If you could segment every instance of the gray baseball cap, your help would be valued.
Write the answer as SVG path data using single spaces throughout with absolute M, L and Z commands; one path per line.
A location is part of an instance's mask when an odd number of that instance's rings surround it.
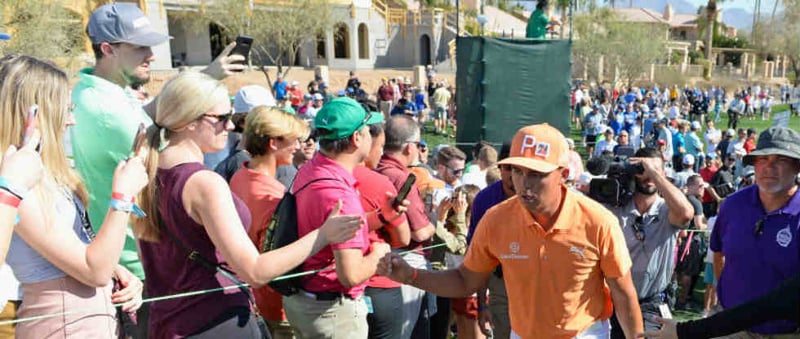
M 773 155 L 779 155 L 800 160 L 800 134 L 789 128 L 783 127 L 771 127 L 760 134 L 757 142 L 756 149 L 742 159 L 745 165 L 752 165 L 756 156 Z
M 90 39 L 93 44 L 99 44 L 103 42 L 114 43 L 122 42 L 140 46 L 155 46 L 163 43 L 169 40 L 169 36 L 155 30 L 146 16 L 135 4 L 129 3 L 114 3 L 101 6 L 94 10 L 89 19 L 87 27 L 87 33 Z

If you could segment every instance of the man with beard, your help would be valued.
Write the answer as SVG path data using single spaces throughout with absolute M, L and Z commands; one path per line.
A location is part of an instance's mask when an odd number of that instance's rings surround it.
M 129 157 L 139 124 L 151 125 L 152 121 L 130 88 L 130 84 L 144 84 L 148 82 L 150 65 L 155 59 L 151 47 L 167 42 L 170 37 L 157 31 L 150 24 L 143 12 L 133 3 L 111 3 L 97 8 L 90 16 L 86 31 L 91 41 L 96 60 L 95 67 L 80 70 L 79 80 L 72 92 L 76 125 L 72 127 L 71 138 L 76 169 L 84 179 L 89 192 L 90 202 L 88 210 L 91 223 L 97 232 L 104 219 L 108 203 L 111 198 L 111 182 L 115 169 L 120 161 Z M 244 69 L 244 65 L 231 63 L 245 60 L 242 56 L 227 56 L 236 44 L 230 44 L 204 72 L 216 78 L 221 78 L 235 70 Z M 145 280 L 144 271 L 138 257 L 136 243 L 132 232 L 128 232 L 119 265 L 140 279 Z M 136 338 L 146 338 L 149 304 L 145 304 L 138 311 L 138 326 L 125 322 L 124 332 Z M 130 279 L 119 279 L 123 286 L 128 285 Z M 156 99 L 149 104 L 154 111 Z
M 674 268 L 673 252 L 676 245 L 679 230 L 687 228 L 693 216 L 693 208 L 685 195 L 677 187 L 670 183 L 664 174 L 664 162 L 658 151 L 652 148 L 644 148 L 638 150 L 630 161 L 634 165 L 641 165 L 645 172 L 635 175 L 636 190 L 631 201 L 622 206 L 607 206 L 619 220 L 633 265 L 631 269 L 633 282 L 638 296 L 646 330 L 657 330 L 660 326 L 653 321 L 653 316 L 663 316 L 659 311 L 659 306 L 664 305 L 667 299 L 667 294 Z M 625 338 L 624 334 L 617 322 L 616 314 L 612 319 L 612 329 L 611 338 Z

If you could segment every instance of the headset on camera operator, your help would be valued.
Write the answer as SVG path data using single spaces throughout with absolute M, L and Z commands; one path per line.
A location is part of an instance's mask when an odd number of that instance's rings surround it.
M 619 220 L 633 264 L 631 272 L 645 323 L 645 329 L 658 329 L 658 325 L 652 319 L 654 315 L 664 316 L 659 310 L 666 307 L 667 294 L 674 268 L 673 252 L 677 242 L 677 233 L 688 226 L 693 214 L 693 209 L 685 195 L 667 179 L 664 173 L 664 162 L 659 152 L 651 147 L 638 150 L 631 159 L 617 158 L 610 163 L 606 179 L 595 179 L 591 184 L 590 196 L 606 205 Z M 624 337 L 614 316 L 612 320 L 612 338 L 620 338 Z

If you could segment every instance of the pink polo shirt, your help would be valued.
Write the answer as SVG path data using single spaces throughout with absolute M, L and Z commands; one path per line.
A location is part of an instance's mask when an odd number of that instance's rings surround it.
M 326 267 L 330 268 L 313 275 L 307 276 L 302 280 L 306 291 L 313 292 L 343 292 L 356 299 L 362 294 L 366 286 L 365 282 L 348 289 L 339 282 L 334 265 L 334 259 L 333 250 L 359 248 L 366 256 L 370 244 L 368 235 L 369 231 L 359 194 L 356 188 L 358 183 L 353 175 L 340 165 L 323 154 L 319 152 L 299 170 L 293 185 L 293 191 L 302 187 L 312 180 L 320 178 L 329 178 L 334 180 L 322 180 L 314 182 L 295 195 L 298 208 L 298 235 L 302 237 L 321 226 L 327 218 L 337 201 L 341 199 L 343 204 L 340 215 L 353 214 L 361 215 L 363 220 L 361 229 L 355 237 L 343 243 L 328 245 L 302 264 L 302 271 L 314 270 Z

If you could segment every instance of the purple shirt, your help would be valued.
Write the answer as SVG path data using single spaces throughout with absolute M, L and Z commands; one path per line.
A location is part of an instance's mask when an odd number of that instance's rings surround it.
M 725 257 L 725 264 L 718 285 L 718 293 L 721 305 L 725 308 L 731 308 L 762 296 L 778 286 L 785 280 L 790 278 L 800 272 L 800 246 L 798 246 L 798 230 L 800 226 L 800 194 L 795 194 L 786 205 L 767 215 L 758 196 L 758 186 L 751 185 L 729 196 L 721 206 L 711 238 L 710 247 L 713 252 L 721 252 Z M 791 321 L 775 321 L 751 328 L 752 332 L 764 334 L 775 334 L 797 331 L 798 325 Z M 760 222 L 762 233 L 755 236 L 755 230 Z
M 186 250 L 175 243 L 169 235 L 162 232 L 158 242 L 138 241 L 141 259 L 147 279 L 144 280 L 146 290 L 150 297 L 156 297 L 186 292 L 217 288 L 234 285 L 230 280 L 190 260 Z M 193 334 L 228 310 L 238 307 L 249 309 L 249 299 L 238 287 L 222 291 L 169 300 L 158 301 L 150 304 L 149 335 L 153 338 L 182 338 Z M 209 237 L 204 227 L 193 220 L 184 209 L 182 195 L 186 181 L 195 173 L 206 170 L 202 163 L 185 163 L 166 169 L 159 169 L 156 176 L 159 186 L 158 198 L 159 202 L 158 211 L 162 218 L 162 225 L 167 228 L 188 247 L 196 251 L 206 259 L 229 268 L 226 262 Z M 245 229 L 250 228 L 251 216 L 247 207 L 235 194 L 231 193 L 238 215 Z
M 322 226 L 338 200 L 343 200 L 340 215 L 361 215 L 363 221 L 361 229 L 354 238 L 342 243 L 332 244 L 325 247 L 302 264 L 302 271 L 307 271 L 331 267 L 320 272 L 303 278 L 304 289 L 310 292 L 343 292 L 356 299 L 362 294 L 366 286 L 366 281 L 351 288 L 344 287 L 338 279 L 337 272 L 332 266 L 334 257 L 333 250 L 350 249 L 359 249 L 365 256 L 370 245 L 369 238 L 369 231 L 359 193 L 357 189 L 358 183 L 353 174 L 337 163 L 319 151 L 312 159 L 299 170 L 293 185 L 293 190 L 301 188 L 313 179 L 322 178 L 330 178 L 335 180 L 322 180 L 311 183 L 304 189 L 295 195 L 298 208 L 298 234 L 300 238 Z
M 487 210 L 503 201 L 507 199 L 503 190 L 502 181 L 500 180 L 488 186 L 477 194 L 473 202 L 467 239 L 467 243 L 470 244 L 476 228 L 480 220 Z

